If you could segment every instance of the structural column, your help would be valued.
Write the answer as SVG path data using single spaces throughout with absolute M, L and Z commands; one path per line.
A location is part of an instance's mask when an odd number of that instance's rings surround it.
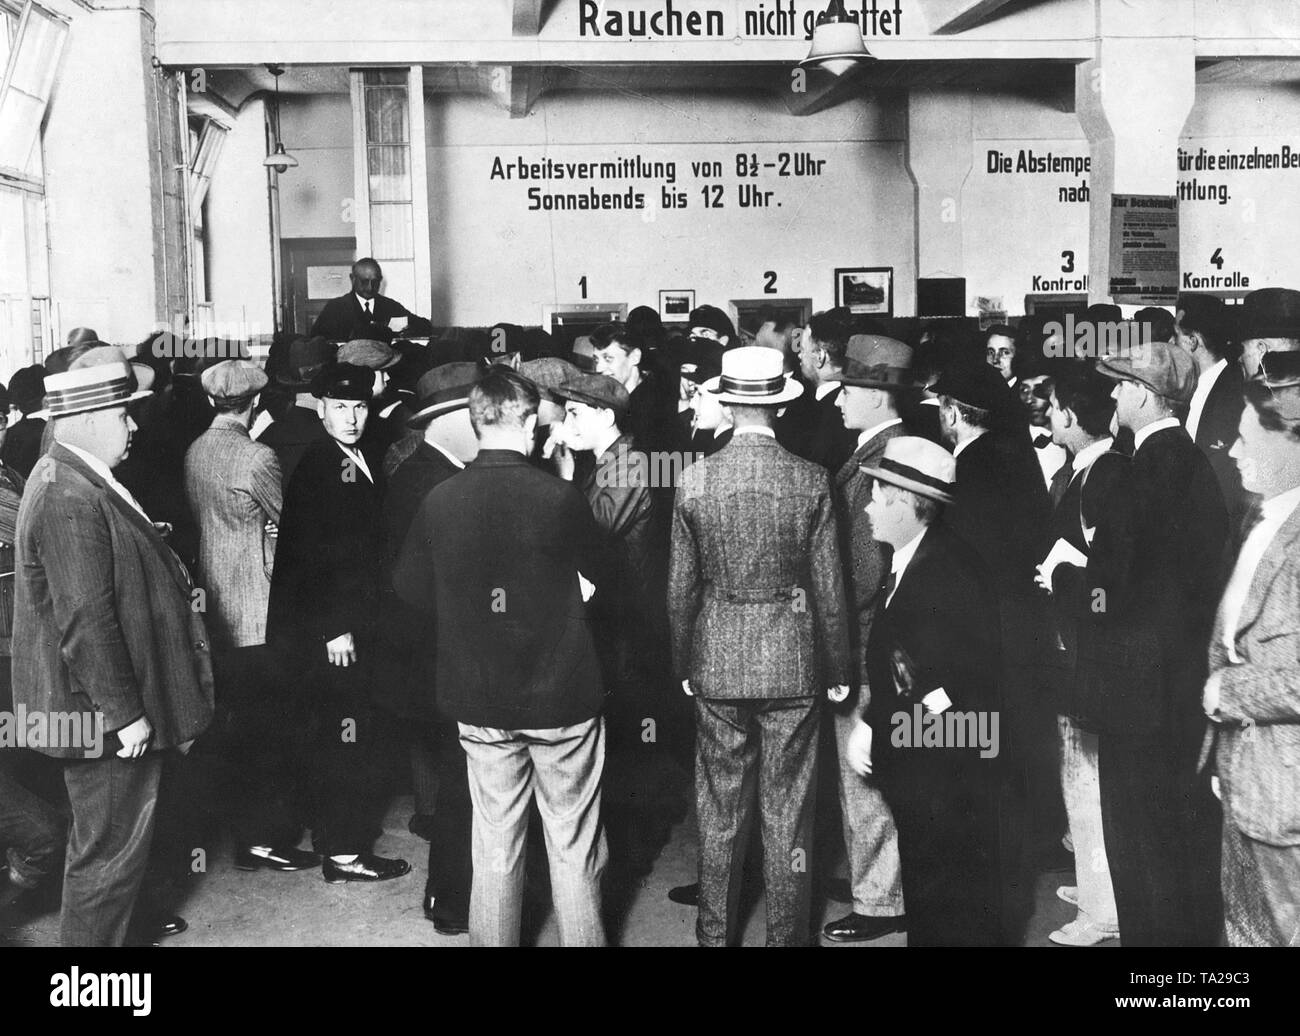
M 1076 110 L 1091 149 L 1089 265 L 1089 302 L 1108 302 L 1111 208 L 1114 194 L 1175 195 L 1178 178 L 1177 152 L 1180 136 L 1195 99 L 1194 13 L 1192 0 L 1165 0 L 1133 5 L 1124 0 L 1097 0 L 1099 32 L 1095 58 L 1076 67 Z
M 918 278 L 965 277 L 961 203 L 962 188 L 973 163 L 972 96 L 935 91 L 911 91 L 907 104 L 907 168 L 917 188 L 915 215 Z

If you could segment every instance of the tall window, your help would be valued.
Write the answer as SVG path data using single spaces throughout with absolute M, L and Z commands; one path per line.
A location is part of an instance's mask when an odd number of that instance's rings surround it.
M 16 368 L 41 359 L 52 345 L 43 163 L 41 159 L 40 134 L 68 27 L 67 22 L 35 3 L 0 0 L 0 243 L 0 376 L 7 378 Z
M 386 282 L 385 293 L 413 305 L 416 297 L 414 206 L 413 202 L 409 78 L 405 68 L 363 72 L 366 162 L 370 209 L 371 253 L 382 265 Z

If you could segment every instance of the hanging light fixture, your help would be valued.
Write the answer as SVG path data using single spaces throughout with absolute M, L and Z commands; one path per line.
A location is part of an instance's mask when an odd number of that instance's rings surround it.
M 279 77 L 285 72 L 282 66 L 266 65 L 268 72 L 275 77 L 275 98 L 273 123 L 275 144 L 271 152 L 263 161 L 264 166 L 275 169 L 279 174 L 299 165 L 298 160 L 286 151 L 285 147 L 280 137 L 280 118 Z
M 860 28 L 857 23 L 846 11 L 842 0 L 831 0 L 825 12 L 819 15 L 814 29 L 811 48 L 808 57 L 799 63 L 801 67 L 820 66 L 835 75 L 841 75 L 859 63 L 872 58 L 865 45 Z

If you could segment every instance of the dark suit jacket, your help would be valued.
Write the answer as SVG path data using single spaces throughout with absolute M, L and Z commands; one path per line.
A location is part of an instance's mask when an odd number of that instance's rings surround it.
M 873 728 L 873 770 L 886 789 L 900 789 L 912 795 L 920 791 L 918 783 L 946 782 L 996 768 L 995 760 L 979 758 L 978 747 L 901 747 L 892 743 L 897 714 L 914 717 L 913 709 L 931 692 L 941 687 L 952 702 L 951 711 L 993 713 L 999 711 L 998 672 L 1000 631 L 991 577 L 974 549 L 941 523 L 929 527 L 903 574 L 889 606 L 881 608 L 871 629 L 866 658 L 871 697 L 864 716 Z M 1000 749 L 1005 752 L 1006 722 L 999 722 Z M 902 667 L 908 674 L 901 688 L 894 672 Z
M 41 444 L 46 425 L 45 421 L 27 416 L 8 429 L 3 446 L 0 450 L 0 462 L 15 471 L 24 478 L 27 477 L 41 454 Z
M 386 559 L 381 605 L 381 625 L 377 679 L 375 689 L 376 699 L 400 716 L 426 720 L 435 719 L 434 692 L 436 673 L 436 623 L 432 614 L 415 608 L 401 599 L 393 588 L 393 574 L 397 558 L 417 512 L 431 490 L 462 470 L 441 452 L 421 439 L 412 454 L 399 464 L 387 481 L 383 502 Z
M 1207 398 L 1197 430 L 1195 442 L 1209 460 L 1218 481 L 1229 516 L 1230 526 L 1234 528 L 1246 510 L 1247 498 L 1241 483 L 1240 473 L 1229 453 L 1238 436 L 1239 421 L 1245 406 L 1242 369 L 1238 363 L 1230 361 L 1217 378 Z
M 330 437 L 309 446 L 286 488 L 268 604 L 267 642 L 300 654 L 310 663 L 325 660 L 324 643 L 350 632 L 357 638 L 367 638 L 376 623 L 383 564 L 383 522 L 380 504 L 382 489 L 381 457 L 362 453 L 379 486 L 373 484 Z
M 851 671 L 843 577 L 829 480 L 824 469 L 791 455 L 769 436 L 748 432 L 736 435 L 723 450 L 684 469 L 674 509 L 668 603 L 675 669 L 680 680 L 690 678 L 695 695 L 713 698 L 771 699 L 815 696 L 830 685 L 849 683 Z
M 522 454 L 504 450 L 483 450 L 465 470 L 439 484 L 425 499 L 413 521 L 394 570 L 394 588 L 407 603 L 436 615 L 438 648 L 436 690 L 440 711 L 462 723 L 514 730 L 555 728 L 585 722 L 598 714 L 602 701 L 601 677 L 578 577 L 580 573 L 600 585 L 599 534 L 590 506 L 575 486 L 537 469 Z
M 1206 649 L 1220 590 L 1221 557 L 1227 533 L 1227 518 L 1219 487 L 1208 462 L 1181 427 L 1155 432 L 1145 440 L 1111 495 L 1116 504 L 1100 516 L 1085 578 L 1090 605 L 1079 619 L 1080 670 L 1087 682 L 1080 690 L 1083 715 L 1106 733 L 1143 739 L 1159 739 L 1192 767 L 1205 725 L 1199 702 L 1205 677 Z
M 58 443 L 35 466 L 18 514 L 16 610 L 14 626 L 14 702 L 41 713 L 102 711 L 105 731 L 116 731 L 146 715 L 154 729 L 150 750 L 173 748 L 202 734 L 213 716 L 211 653 L 201 614 L 192 608 L 192 586 L 187 571 L 149 523 L 80 458 Z M 46 754 L 68 758 L 82 757 L 82 749 L 44 748 Z
M 1042 600 L 1034 584 L 1034 569 L 1046 554 L 1051 503 L 1041 469 L 1026 431 L 988 431 L 963 449 L 957 459 L 957 480 L 952 507 L 945 513 L 945 520 L 981 557 L 997 591 L 1002 618 L 1004 660 L 1012 665 L 1042 661 L 1050 645 Z
M 281 417 L 275 420 L 263 430 L 257 441 L 271 447 L 275 452 L 286 489 L 297 466 L 310 445 L 330 439 L 315 410 L 295 405 L 290 406 Z
M 809 400 L 801 408 L 797 399 L 792 406 L 794 412 L 787 411 L 785 424 L 778 432 L 778 441 L 797 456 L 821 465 L 833 473 L 838 472 L 856 447 L 856 434 L 845 428 L 842 414 L 837 404 L 842 387 L 837 387 L 819 400 L 816 399 L 816 385 L 806 386 L 804 395 Z
M 379 339 L 385 341 L 390 341 L 393 335 L 387 324 L 391 318 L 413 316 L 404 306 L 392 299 L 378 294 L 373 300 L 373 316 L 368 320 L 354 292 L 349 292 L 328 302 L 312 326 L 311 335 L 323 337 L 334 342 L 348 341 L 358 337 Z
M 866 681 L 864 657 L 871 626 L 893 553 L 888 545 L 874 539 L 871 520 L 864 511 L 871 498 L 875 478 L 859 470 L 863 465 L 876 466 L 883 456 L 886 445 L 891 439 L 910 434 L 902 423 L 884 429 L 854 451 L 835 477 L 834 490 L 842 556 L 845 561 L 846 593 L 850 610 L 850 639 L 857 671 L 853 677 L 861 684 Z

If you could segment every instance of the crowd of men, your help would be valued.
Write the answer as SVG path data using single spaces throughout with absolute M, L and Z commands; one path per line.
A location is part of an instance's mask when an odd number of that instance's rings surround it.
M 47 737 L 0 750 L 0 841 L 8 858 L 0 906 L 62 876 L 60 939 L 64 945 L 112 945 L 184 929 L 153 892 L 200 788 L 217 789 L 241 870 L 319 871 L 332 884 L 400 879 L 412 865 L 374 852 L 392 795 L 395 754 L 415 799 L 410 829 L 430 843 L 421 905 L 438 932 L 490 946 L 519 943 L 530 811 L 539 812 L 561 943 L 603 946 L 602 880 L 609 857 L 601 790 L 627 757 L 656 741 L 693 772 L 700 880 L 669 895 L 696 909 L 700 945 L 737 943 L 746 866 L 760 844 L 768 945 L 808 945 L 815 883 L 827 870 L 818 812 L 839 820 L 851 911 L 821 929 L 829 941 L 867 941 L 905 930 L 909 945 L 998 945 L 1023 941 L 1033 871 L 1068 850 L 1077 880 L 1056 890 L 1078 913 L 1049 938 L 1063 945 L 1281 945 L 1300 938 L 1300 291 L 1264 288 L 1233 307 L 1204 294 L 1124 320 L 1117 306 L 1095 306 L 1064 324 L 1024 317 L 1017 326 L 932 322 L 909 344 L 834 309 L 798 327 L 770 312 L 739 332 L 721 308 L 701 305 L 677 331 L 646 307 L 563 347 L 544 333 L 500 324 L 477 340 L 416 342 L 418 319 L 378 293 L 383 273 L 366 259 L 309 336 L 277 336 L 265 364 L 162 334 L 125 350 L 79 328 L 65 348 L 13 376 L 0 412 L 21 415 L 0 434 L 0 613 L 6 714 L 47 717 Z M 101 750 L 56 739 L 54 716 L 98 716 Z M 1074 348 L 1081 327 L 1100 350 Z

